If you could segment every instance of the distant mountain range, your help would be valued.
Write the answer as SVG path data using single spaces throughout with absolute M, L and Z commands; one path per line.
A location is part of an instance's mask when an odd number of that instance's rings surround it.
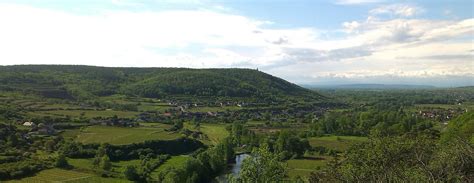
M 315 88 L 313 89 L 321 88 L 326 89 L 324 88 L 343 89 L 431 89 L 436 88 L 435 86 L 427 85 L 414 85 L 394 84 L 349 84 L 345 85 L 303 85 L 304 87 L 309 88 Z

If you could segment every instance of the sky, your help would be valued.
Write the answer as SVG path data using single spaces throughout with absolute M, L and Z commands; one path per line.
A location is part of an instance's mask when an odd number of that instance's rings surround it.
M 43 64 L 91 65 L 113 67 L 179 67 L 202 68 L 246 68 L 257 69 L 297 84 L 330 85 L 363 83 L 431 85 L 445 87 L 474 85 L 474 3 L 469 0 L 420 0 L 416 1 L 370 0 L 203 0 L 20 0 L 10 1 L 0 0 L 0 65 Z

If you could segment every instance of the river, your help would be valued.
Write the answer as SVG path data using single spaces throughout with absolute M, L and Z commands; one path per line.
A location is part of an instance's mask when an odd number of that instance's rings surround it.
M 230 173 L 231 174 L 234 176 L 238 176 L 239 172 L 240 172 L 243 161 L 245 159 L 250 156 L 247 154 L 238 154 L 240 155 L 236 155 L 235 160 L 235 164 L 231 164 L 229 170 L 224 174 L 217 177 L 215 182 L 220 183 L 227 183 L 227 177 Z

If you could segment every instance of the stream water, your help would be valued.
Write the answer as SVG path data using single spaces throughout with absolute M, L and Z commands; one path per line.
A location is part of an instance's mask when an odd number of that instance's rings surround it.
M 224 174 L 217 177 L 215 182 L 222 183 L 227 183 L 227 177 L 230 173 L 231 174 L 234 176 L 238 176 L 239 172 L 240 172 L 243 161 L 245 159 L 251 155 L 245 154 L 240 154 L 235 157 L 235 164 L 231 164 L 230 167 L 230 169 Z

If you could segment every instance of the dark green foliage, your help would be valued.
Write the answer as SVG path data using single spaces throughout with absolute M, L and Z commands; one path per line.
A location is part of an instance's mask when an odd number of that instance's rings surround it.
M 337 159 L 330 164 L 326 170 L 315 173 L 310 177 L 310 182 L 468 182 L 474 178 L 474 172 L 472 171 L 474 167 L 474 149 L 473 145 L 456 139 L 446 144 L 440 143 L 436 135 L 422 133 L 420 134 L 406 134 L 402 136 L 392 137 L 373 137 L 367 142 L 359 144 L 350 148 L 344 155 L 341 161 Z
M 73 98 L 81 100 L 121 93 L 131 96 L 140 96 L 144 97 L 161 98 L 172 95 L 212 96 L 233 97 L 253 97 L 271 101 L 283 96 L 301 96 L 317 98 L 322 98 L 316 93 L 259 71 L 248 69 L 193 69 L 171 68 L 109 68 L 85 66 L 33 65 L 27 66 L 0 66 L 0 90 L 19 91 L 39 94 L 43 96 L 68 99 Z
M 162 171 L 158 177 L 158 182 L 209 182 L 215 177 L 220 174 L 226 169 L 228 162 L 232 162 L 235 157 L 233 149 L 234 145 L 231 138 L 227 138 L 223 140 L 223 142 L 218 144 L 214 147 L 210 148 L 206 150 L 197 152 L 185 162 L 184 166 L 179 168 L 170 168 L 166 170 Z
M 50 166 L 54 162 L 46 160 L 34 159 L 30 156 L 38 150 L 47 150 L 44 146 L 45 142 L 43 138 L 36 138 L 27 136 L 27 131 L 22 131 L 11 125 L 7 125 L 0 123 L 0 180 L 4 180 L 8 179 L 24 177 L 24 176 L 31 175 L 37 172 Z M 51 139 L 55 143 L 56 139 Z
M 19 113 L 19 109 L 13 106 L 9 105 L 1 105 L 0 108 L 0 121 L 6 120 L 4 121 L 15 119 L 20 119 L 21 117 Z
M 396 111 L 383 109 L 384 110 L 365 109 L 367 110 L 352 110 L 340 112 L 327 112 L 322 119 L 312 124 L 310 134 L 314 136 L 327 134 L 348 135 L 366 136 L 373 130 L 385 135 L 389 135 L 402 134 L 407 132 L 420 131 L 431 128 L 434 125 L 429 121 L 413 115 L 413 113 L 405 112 L 400 109 Z
M 303 153 L 311 148 L 311 147 L 306 139 L 301 139 L 294 133 L 292 133 L 288 131 L 284 131 L 280 132 L 276 141 L 274 145 L 274 149 L 275 153 L 279 153 L 282 160 L 284 160 L 292 158 L 300 158 L 305 154 Z
M 150 153 L 157 154 L 163 154 L 176 155 L 189 153 L 201 148 L 205 145 L 199 141 L 193 139 L 183 138 L 174 140 L 162 140 L 146 141 L 142 143 L 136 143 L 125 145 L 111 145 L 107 146 L 107 154 L 111 160 L 115 161 L 120 160 L 125 160 L 136 159 L 140 157 L 140 155 L 146 155 Z
M 240 182 L 244 183 L 253 182 L 282 182 L 286 175 L 286 168 L 283 163 L 279 161 L 279 157 L 275 154 L 270 152 L 267 146 L 264 145 L 259 148 L 252 151 L 252 155 L 244 160 L 240 173 L 238 178 L 231 179 L 231 182 Z
M 1 164 L 0 169 L 0 180 L 5 180 L 14 178 L 18 178 L 33 174 L 43 169 L 47 166 L 44 162 L 36 160 L 26 160 L 22 161 L 9 163 L 5 163 Z
M 96 150 L 97 146 L 95 145 L 83 145 L 83 144 L 72 141 L 65 141 L 64 144 L 62 144 L 59 150 L 59 151 L 67 157 L 74 158 L 91 158 L 95 156 L 96 154 Z
M 124 172 L 125 177 L 129 180 L 134 181 L 140 180 L 139 179 L 140 177 L 137 171 L 137 168 L 134 166 L 128 165 L 130 166 L 127 166 Z
M 155 158 L 153 158 L 154 154 L 149 154 L 145 156 L 141 156 L 141 161 L 140 166 L 127 166 L 124 172 L 125 177 L 129 180 L 139 182 L 149 182 L 151 178 L 150 176 L 153 171 L 161 165 L 168 159 L 171 157 L 168 155 L 160 155 Z
M 70 167 L 69 163 L 68 163 L 65 155 L 61 154 L 60 154 L 56 160 L 55 165 L 56 167 L 63 168 L 68 168 Z
M 101 159 L 100 164 L 100 168 L 104 170 L 109 171 L 112 167 L 112 163 L 111 165 L 110 158 L 106 155 L 104 155 Z

